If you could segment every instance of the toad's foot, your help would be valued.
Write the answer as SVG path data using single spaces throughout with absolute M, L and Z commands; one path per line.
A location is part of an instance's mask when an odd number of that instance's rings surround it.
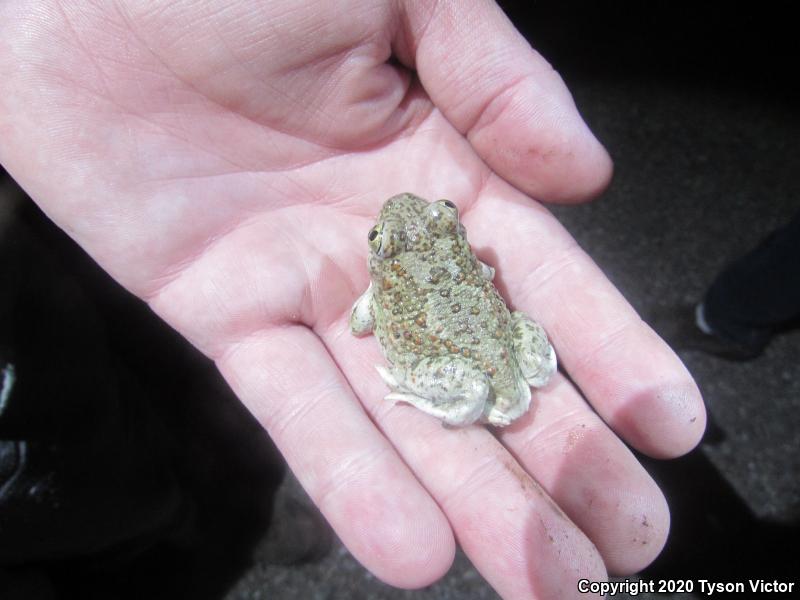
M 483 420 L 493 425 L 501 427 L 507 426 L 527 412 L 530 406 L 532 396 L 530 388 L 528 384 L 521 376 L 516 382 L 516 389 L 507 391 L 497 396 L 492 404 L 488 406 Z
M 373 298 L 372 283 L 370 283 L 366 291 L 356 300 L 351 309 L 349 321 L 351 332 L 357 336 L 363 336 L 371 332 L 374 326 L 374 319 L 372 307 Z
M 495 274 L 495 269 L 492 267 L 481 261 L 478 261 L 480 265 L 481 270 L 481 274 L 484 279 L 488 281 L 493 281 Z

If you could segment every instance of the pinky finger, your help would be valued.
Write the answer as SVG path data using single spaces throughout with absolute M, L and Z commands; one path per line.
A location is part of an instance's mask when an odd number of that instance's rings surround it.
M 368 417 L 324 346 L 313 332 L 301 325 L 258 331 L 229 349 L 218 361 L 218 366 L 233 390 L 268 431 L 303 486 L 356 559 L 383 581 L 397 587 L 414 588 L 430 584 L 446 572 L 453 560 L 455 544 L 450 526 L 440 509 Z

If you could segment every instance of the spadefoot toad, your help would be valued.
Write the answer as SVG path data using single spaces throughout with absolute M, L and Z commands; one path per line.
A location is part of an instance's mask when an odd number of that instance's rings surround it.
M 480 261 L 471 250 L 455 204 L 448 200 L 429 202 L 409 192 L 389 198 L 385 203 L 376 224 L 368 233 L 370 285 L 353 306 L 350 318 L 351 333 L 360 336 L 374 331 L 389 366 L 375 366 L 391 391 L 386 400 L 407 402 L 453 426 L 463 426 L 479 421 L 501 426 L 508 425 L 527 411 L 531 401 L 530 386 L 541 387 L 547 383 L 556 368 L 556 356 L 542 327 L 520 312 L 510 312 L 492 282 L 494 269 Z

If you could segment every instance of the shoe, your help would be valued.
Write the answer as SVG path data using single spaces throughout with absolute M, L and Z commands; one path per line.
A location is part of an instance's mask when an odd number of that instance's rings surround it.
M 763 353 L 770 340 L 770 336 L 760 331 L 754 332 L 749 341 L 737 340 L 724 335 L 710 325 L 706 316 L 705 305 L 701 302 L 695 307 L 694 316 L 695 329 L 701 334 L 690 341 L 694 342 L 694 346 L 686 349 L 693 349 L 731 360 L 753 360 Z
M 769 341 L 769 337 L 749 343 L 725 337 L 711 327 L 706 319 L 704 305 L 701 303 L 691 308 L 685 305 L 679 308 L 676 315 L 674 309 L 668 314 L 658 314 L 649 319 L 651 325 L 662 338 L 676 351 L 696 351 L 733 361 L 743 361 L 752 360 L 760 356 L 764 351 Z

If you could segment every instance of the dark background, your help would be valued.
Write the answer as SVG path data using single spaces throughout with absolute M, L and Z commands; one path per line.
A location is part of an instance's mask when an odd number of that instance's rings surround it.
M 133 546 L 85 559 L 0 571 L 0 597 L 48 597 L 56 587 L 76 597 L 143 597 L 480 599 L 497 597 L 462 556 L 444 580 L 425 590 L 409 592 L 390 589 L 367 574 L 327 532 L 317 536 L 322 524 L 291 476 L 281 482 L 283 468 L 266 436 L 228 393 L 210 365 L 111 282 L 6 181 L 0 202 L 0 275 L 19 289 L 14 299 L 0 290 L 0 349 L 8 353 L 24 339 L 33 347 L 54 334 L 62 340 L 36 359 L 37 372 L 48 372 L 60 406 L 31 444 L 40 456 L 79 457 L 82 467 L 71 475 L 85 495 L 63 497 L 58 525 L 90 516 L 124 541 L 138 530 L 148 533 Z M 503 7 L 528 39 L 554 65 L 572 89 L 579 109 L 615 160 L 615 178 L 609 190 L 594 204 L 551 209 L 649 323 L 671 340 L 718 271 L 800 210 L 800 119 L 798 115 L 796 23 L 783 3 L 760 3 L 733 10 L 733 3 L 655 2 L 503 2 Z M 777 337 L 761 358 L 745 363 L 730 362 L 691 351 L 678 350 L 702 389 L 711 421 L 704 443 L 689 456 L 670 462 L 642 460 L 666 493 L 672 512 L 672 531 L 664 554 L 640 577 L 726 581 L 774 578 L 797 581 L 796 539 L 800 512 L 800 472 L 798 332 Z M 132 466 L 133 476 L 115 482 L 111 493 L 135 499 L 132 518 L 122 524 L 91 495 L 117 460 Z M 125 435 L 137 452 L 115 451 L 113 441 L 70 436 L 69 419 L 106 419 L 113 436 Z M 60 316 L 29 300 L 45 289 L 58 289 L 68 299 Z M 86 386 L 107 386 L 113 402 L 100 409 L 86 399 Z M 98 546 L 79 526 L 70 538 L 82 552 Z M 110 356 L 105 374 L 86 367 L 98 355 Z M 157 459 L 171 466 L 165 473 L 150 473 L 141 466 Z M 13 438 L 11 429 L 25 420 L 0 422 L 0 437 Z M 0 517 L 3 546 L 13 526 Z M 6 458 L 19 455 L 19 446 L 5 446 Z M 22 259 L 37 274 L 19 273 Z M 71 548 L 54 548 L 52 557 L 64 556 Z M 51 507 L 44 485 L 40 506 Z M 127 425 L 114 416 L 134 412 Z M 158 489 L 141 485 L 160 477 Z M 191 395 L 177 392 L 192 381 Z

